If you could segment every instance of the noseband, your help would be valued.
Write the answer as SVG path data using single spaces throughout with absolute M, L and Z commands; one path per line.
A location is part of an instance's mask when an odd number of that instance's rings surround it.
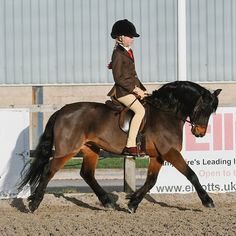
M 179 118 L 185 122 L 189 123 L 191 126 L 193 128 L 197 126 L 198 126 L 198 125 L 194 123 L 194 122 L 187 119 L 183 119 Z M 177 116 L 177 118 L 178 118 L 178 117 Z
M 190 120 L 188 120 L 186 119 L 185 121 L 191 124 L 192 128 L 196 128 L 194 127 L 200 126 L 194 122 L 195 118 L 196 118 L 198 109 L 200 105 L 201 105 L 203 100 L 202 101 L 202 96 L 200 96 L 197 101 L 194 107 L 192 114 L 190 116 Z

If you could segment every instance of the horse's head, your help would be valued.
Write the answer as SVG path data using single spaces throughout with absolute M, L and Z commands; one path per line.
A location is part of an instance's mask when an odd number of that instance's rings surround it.
M 216 111 L 218 104 L 218 95 L 220 94 L 221 90 L 222 89 L 218 89 L 211 93 L 208 91 L 199 97 L 190 116 L 190 122 L 192 126 L 191 133 L 197 137 L 203 137 L 206 133 L 207 128 L 209 119 L 211 114 Z
M 183 121 L 191 123 L 192 126 L 191 133 L 197 137 L 203 137 L 206 133 L 209 119 L 211 114 L 217 110 L 218 104 L 218 96 L 222 89 L 217 89 L 212 93 L 205 88 L 193 82 L 189 81 L 173 81 L 175 82 L 168 83 L 164 85 L 159 89 L 153 92 L 147 101 L 156 107 L 161 111 L 166 112 L 170 114 L 173 113 L 173 116 Z M 189 117 L 190 121 L 185 118 Z

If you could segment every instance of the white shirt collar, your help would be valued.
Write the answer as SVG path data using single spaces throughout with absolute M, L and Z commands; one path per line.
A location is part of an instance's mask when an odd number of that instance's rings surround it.
M 126 50 L 128 51 L 132 48 L 130 47 L 126 47 L 121 44 L 120 45 Z

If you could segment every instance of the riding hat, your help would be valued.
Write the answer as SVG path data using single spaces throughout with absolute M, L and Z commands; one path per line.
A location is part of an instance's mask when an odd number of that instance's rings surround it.
M 122 20 L 120 20 L 114 23 L 114 24 L 112 28 L 111 37 L 114 39 L 118 37 L 118 36 L 122 36 L 122 35 L 130 37 L 137 37 L 141 36 L 136 32 L 136 30 L 135 26 L 131 22 L 126 19 Z

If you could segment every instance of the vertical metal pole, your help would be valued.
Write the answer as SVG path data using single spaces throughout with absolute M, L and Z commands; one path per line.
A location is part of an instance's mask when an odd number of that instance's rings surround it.
M 32 112 L 32 149 L 34 150 L 36 147 L 38 143 L 39 139 L 43 132 L 43 112 Z M 39 105 L 43 104 L 43 87 L 41 86 L 33 86 L 32 89 L 32 104 L 35 105 Z
M 178 0 L 178 7 L 177 5 L 178 11 L 178 21 L 177 25 L 178 31 L 177 36 L 178 46 L 177 59 L 178 67 L 177 65 L 178 70 L 178 74 L 177 76 L 178 80 L 186 81 L 187 79 L 187 67 L 186 60 L 187 62 L 186 55 L 186 49 L 187 45 L 186 34 L 186 0 Z
M 124 192 L 129 193 L 131 193 L 135 191 L 136 189 L 136 169 L 135 158 L 131 157 L 125 157 L 124 160 Z

